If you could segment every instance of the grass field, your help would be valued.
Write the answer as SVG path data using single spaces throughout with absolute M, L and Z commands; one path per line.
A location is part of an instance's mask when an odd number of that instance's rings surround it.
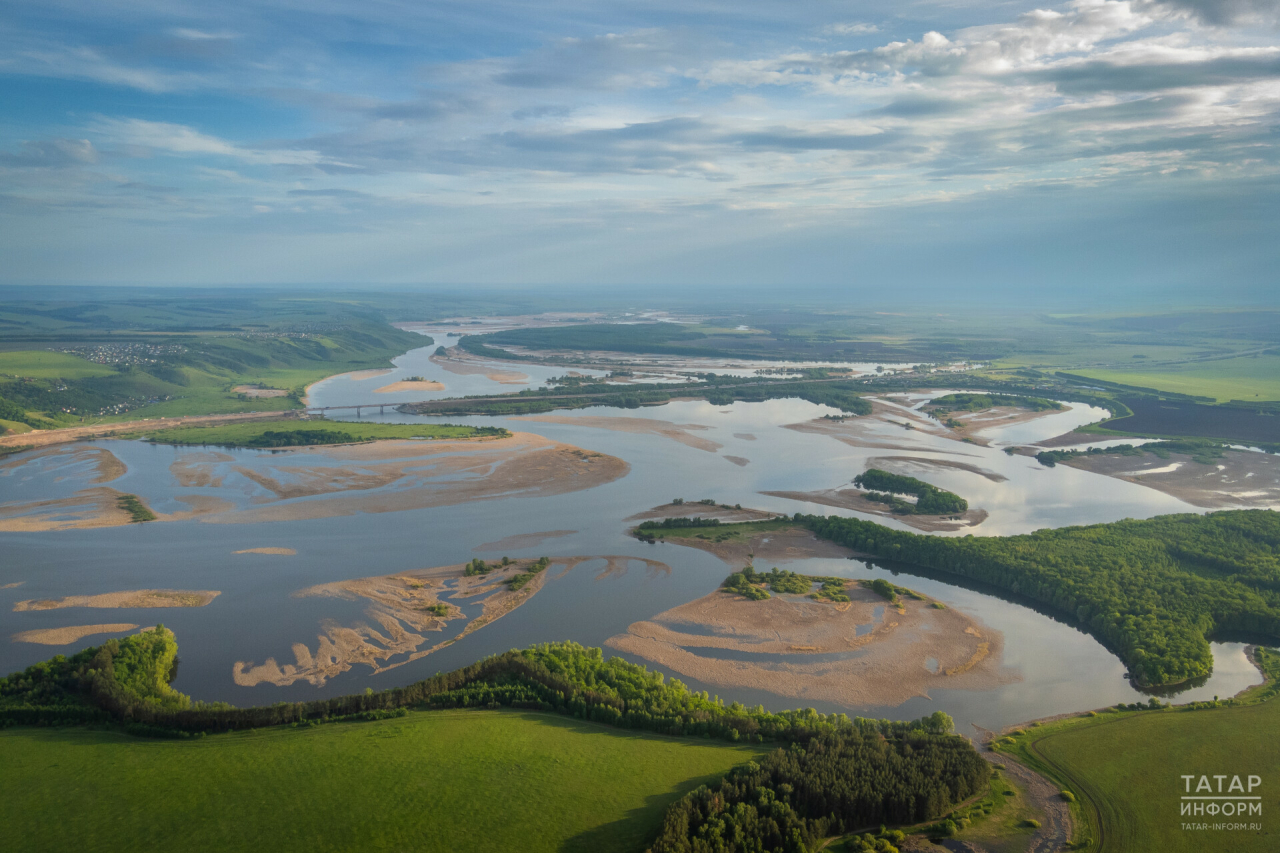
M 108 366 L 95 363 L 74 355 L 42 350 L 24 351 L 0 352 L 0 375 L 39 379 L 80 379 L 115 375 L 116 371 Z
M 759 749 L 626 732 L 551 715 L 509 711 L 429 711 L 377 722 L 332 724 L 302 729 L 279 728 L 212 736 L 194 741 L 151 740 L 86 730 L 12 729 L 0 733 L 0 820 L 5 846 L 22 851 L 274 851 L 498 851 L 640 851 L 659 827 L 665 807 L 678 796 L 758 754 Z
M 152 438 L 157 443 L 191 445 L 250 446 L 253 440 L 268 432 L 312 432 L 345 433 L 357 441 L 381 439 L 437 439 L 468 438 L 484 434 L 480 428 L 445 424 L 391 424 L 325 421 L 269 420 L 205 427 L 181 427 L 157 431 Z
M 1215 398 L 1219 401 L 1237 400 L 1254 401 L 1280 400 L 1280 355 L 1261 355 L 1254 357 L 1247 357 L 1200 362 L 1159 369 L 1112 370 L 1082 369 L 1072 371 L 1078 374 L 1101 380 L 1171 392 Z
M 1197 853 L 1210 849 L 1246 853 L 1280 850 L 1280 827 L 1275 823 L 1278 805 L 1276 768 L 1280 767 L 1280 744 L 1274 735 L 1280 728 L 1280 700 L 1256 701 L 1267 692 L 1275 694 L 1274 680 L 1243 694 L 1236 704 L 1190 710 L 1106 712 L 1094 717 L 1075 717 L 1030 729 L 1007 747 L 1081 798 L 1076 812 L 1083 825 L 1077 834 L 1095 842 L 1088 848 L 1106 853 Z M 1182 816 L 1182 796 L 1186 795 L 1184 773 L 1198 778 L 1218 774 L 1245 779 L 1251 774 L 1261 776 L 1262 814 L 1249 817 Z M 1183 823 L 1261 823 L 1262 832 L 1183 829 Z M 1274 655 L 1269 665 L 1275 673 Z

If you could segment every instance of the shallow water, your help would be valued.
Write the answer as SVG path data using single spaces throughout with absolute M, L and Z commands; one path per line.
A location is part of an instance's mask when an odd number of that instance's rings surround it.
M 960 443 L 926 431 L 881 424 L 869 434 L 907 450 L 858 447 L 784 427 L 835 412 L 797 399 L 717 406 L 692 400 L 636 410 L 600 408 L 554 413 L 571 417 L 646 418 L 708 427 L 688 433 L 722 445 L 711 453 L 656 435 L 508 418 L 448 418 L 454 422 L 500 425 L 620 457 L 632 465 L 629 475 L 593 489 L 537 499 L 505 498 L 428 509 L 267 523 L 215 524 L 194 520 L 50 533 L 0 533 L 0 585 L 22 581 L 18 588 L 0 589 L 0 638 L 25 630 L 104 622 L 164 623 L 177 632 L 182 660 L 175 686 L 199 699 L 248 704 L 311 698 L 403 684 L 515 647 L 566 638 L 597 646 L 629 625 L 714 591 L 729 569 L 711 554 L 670 544 L 646 545 L 626 535 L 627 517 L 680 496 L 785 512 L 857 515 L 849 511 L 758 494 L 762 491 L 809 491 L 846 486 L 876 456 L 907 456 L 958 461 L 1008 478 L 998 483 L 966 470 L 930 468 L 920 475 L 991 513 L 984 523 L 961 533 L 998 534 L 1197 510 L 1160 492 L 1065 466 L 1048 469 L 1026 457 L 1005 455 L 1000 446 L 1054 436 L 1098 417 L 1081 405 L 1003 430 L 990 448 Z M 543 589 L 523 606 L 436 654 L 377 675 L 361 665 L 318 688 L 310 685 L 237 687 L 230 676 L 235 661 L 293 663 L 292 644 L 314 646 L 322 623 L 359 624 L 368 601 L 293 596 L 313 584 L 467 562 L 481 544 L 520 534 L 572 529 L 577 532 L 506 552 L 510 557 L 624 555 L 660 560 L 673 568 L 669 574 L 633 562 L 625 573 L 603 574 L 604 561 L 585 562 L 567 573 L 553 565 Z M 893 582 L 922 591 L 1005 633 L 1004 663 L 1022 680 L 987 691 L 938 690 L 894 708 L 821 708 L 902 719 L 945 709 L 959 721 L 992 728 L 1046 715 L 1144 699 L 1124 680 L 1124 666 L 1089 635 L 1017 603 L 902 570 Z M 269 451 L 217 449 L 231 457 L 221 488 L 182 488 L 168 468 L 178 458 L 211 450 L 102 440 L 129 468 L 110 487 L 139 494 L 159 513 L 186 510 L 179 496 L 208 495 L 249 509 L 270 495 L 232 467 L 261 470 L 283 458 Z M 214 589 L 223 591 L 208 607 L 141 610 L 67 609 L 13 613 L 14 601 L 145 588 Z M 443 375 L 425 360 L 435 346 L 402 356 L 395 373 L 358 382 L 334 378 L 312 389 L 312 404 L 362 403 L 368 389 L 417 373 L 446 381 L 448 395 L 514 390 L 477 376 Z M 28 455 L 0 472 L 0 502 L 66 497 L 85 486 L 93 471 L 83 466 L 60 465 Z M 1180 699 L 1224 697 L 1260 680 L 1238 644 L 1215 643 L 1216 674 Z M 12 671 L 50 656 L 101 643 L 100 635 L 61 648 L 0 640 L 0 671 Z M 809 558 L 786 566 L 809 574 L 889 578 L 891 572 L 853 560 Z M 779 709 L 809 704 L 799 699 L 694 684 L 726 698 Z M 232 551 L 264 547 L 295 548 L 298 556 L 234 555 Z M 296 464 L 333 465 L 322 454 L 310 453 Z M 462 629 L 454 622 L 447 633 L 426 635 L 430 645 Z M 381 422 L 418 422 L 416 417 L 388 413 Z M 723 458 L 729 454 L 750 460 L 744 467 Z M 873 517 L 880 523 L 902 527 L 897 518 Z M 463 606 L 473 615 L 480 605 L 473 599 Z

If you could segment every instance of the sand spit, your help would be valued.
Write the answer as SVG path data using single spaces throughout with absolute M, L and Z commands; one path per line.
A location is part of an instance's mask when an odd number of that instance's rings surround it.
M 1084 445 L 1095 444 L 1104 437 L 1074 430 L 1036 443 L 1030 447 L 1036 447 L 1054 449 Z M 1122 436 L 1106 436 L 1105 438 L 1110 439 L 1123 437 Z
M 826 558 L 845 558 L 854 554 L 852 550 L 818 537 L 805 528 L 796 526 L 759 532 L 744 540 L 715 541 L 709 534 L 705 539 L 698 538 L 697 534 L 660 539 L 660 543 L 680 545 L 697 548 L 714 554 L 728 565 L 739 568 L 755 559 L 763 563 L 781 563 L 817 557 Z
M 269 493 L 261 496 L 262 506 L 214 515 L 205 520 L 221 523 L 256 522 L 324 518 L 367 513 L 391 512 L 511 497 L 538 497 L 579 491 L 619 479 L 631 469 L 622 459 L 556 442 L 531 433 L 517 433 L 508 438 L 476 441 L 386 441 L 329 448 L 307 448 L 276 454 L 254 469 L 243 467 L 234 469 Z M 325 464 L 307 465 L 307 461 L 316 457 Z
M 766 511 L 704 504 L 695 501 L 678 504 L 665 504 L 628 517 L 625 521 L 640 521 L 654 519 L 698 517 L 719 520 L 723 523 L 734 523 L 767 520 L 778 517 L 778 514 Z
M 756 602 L 721 590 L 628 627 L 628 632 L 610 638 L 606 645 L 710 685 L 729 688 L 763 689 L 792 699 L 833 702 L 852 708 L 895 706 L 935 688 L 983 690 L 1018 680 L 1016 674 L 1001 667 L 1003 636 L 956 609 L 934 609 L 929 602 L 903 598 L 899 609 L 869 591 L 850 584 L 851 603 L 840 605 L 787 594 Z
M 396 382 L 374 389 L 373 393 L 379 394 L 416 391 L 445 391 L 445 385 L 437 381 L 432 380 L 414 381 L 405 380 Z
M 909 469 L 914 467 L 918 469 L 941 468 L 964 471 L 979 475 L 994 483 L 1006 482 L 1008 478 L 998 473 L 969 464 L 953 460 L 935 459 L 912 456 L 885 456 L 868 459 L 866 468 L 877 468 L 897 473 L 914 474 Z
M 744 467 L 750 463 L 750 460 L 743 457 L 731 455 L 725 455 L 723 458 L 740 467 Z
M 54 446 L 0 462 L 0 470 L 10 470 L 40 460 L 47 460 L 42 464 L 57 474 L 58 480 L 81 475 L 81 471 L 75 469 L 92 468 L 94 475 L 86 480 L 89 485 L 101 485 L 112 481 L 123 475 L 127 469 L 124 463 L 109 450 L 105 448 L 88 446 Z
M 380 673 L 428 655 L 495 621 L 530 599 L 545 583 L 550 568 L 535 575 L 519 590 L 511 590 L 507 582 L 516 574 L 527 570 L 534 560 L 518 560 L 483 575 L 465 576 L 465 565 L 446 566 L 317 585 L 294 593 L 299 597 L 330 597 L 370 602 L 366 614 L 379 628 L 364 622 L 345 627 L 329 620 L 323 623 L 315 654 L 302 642 L 291 646 L 296 663 L 281 665 L 272 657 L 259 666 L 251 662 L 235 662 L 232 677 L 239 686 L 251 686 L 265 682 L 284 687 L 302 679 L 316 686 L 360 663 Z M 449 622 L 464 620 L 464 627 L 455 637 L 429 645 L 425 633 L 443 631 Z M 480 614 L 470 618 L 458 605 L 484 595 Z
M 1153 454 L 1145 454 L 1140 457 L 1113 455 L 1081 456 L 1061 464 L 1135 483 L 1163 492 L 1198 507 L 1211 509 L 1234 508 L 1265 508 L 1280 509 L 1280 456 L 1252 451 L 1227 451 L 1223 457 L 1208 465 L 1195 462 L 1190 455 L 1174 453 L 1164 460 Z
M 201 590 L 165 590 L 145 589 L 84 596 L 69 596 L 58 599 L 28 600 L 15 603 L 13 612 L 37 611 L 75 607 L 102 608 L 143 608 L 202 607 L 208 605 L 219 595 L 221 591 Z
M 284 556 L 296 556 L 297 552 L 296 549 L 284 547 L 258 547 L 233 551 L 232 553 L 237 555 L 242 554 L 254 554 Z
M 531 415 L 519 417 L 515 419 L 537 422 L 575 425 L 620 432 L 658 435 L 697 449 L 715 453 L 723 446 L 719 443 L 690 434 L 689 430 L 707 430 L 708 426 L 695 424 L 675 424 L 667 421 L 645 418 L 590 416 Z
M 82 490 L 70 497 L 22 503 L 0 504 L 0 532 L 39 532 L 110 527 L 132 523 L 132 517 L 118 505 L 118 499 L 123 493 L 108 487 L 96 487 Z
M 287 389 L 278 389 L 247 385 L 239 385 L 232 388 L 233 392 L 242 394 L 250 398 L 274 398 L 287 396 L 289 392 Z
M 233 462 L 235 457 L 221 452 L 191 452 L 180 455 L 170 466 L 169 470 L 179 485 L 184 488 L 205 488 L 209 487 L 220 488 L 223 484 L 223 476 L 215 476 L 215 466 L 220 463 Z
M 577 530 L 557 530 L 535 533 L 517 534 L 505 537 L 496 541 L 482 544 L 473 548 L 472 551 L 481 552 L 515 550 L 534 547 L 549 539 L 558 538 L 577 533 Z
M 26 581 L 19 581 L 6 584 L 0 585 L 0 590 L 11 589 L 16 588 L 24 584 Z
M 604 555 L 602 556 L 582 556 L 557 559 L 555 565 L 564 567 L 554 576 L 558 578 L 567 574 L 579 565 L 588 562 L 601 559 L 605 561 L 605 565 L 595 577 L 597 581 L 609 578 L 626 576 L 632 562 L 642 563 L 645 567 L 647 575 L 651 578 L 669 576 L 673 570 L 669 565 L 660 561 L 626 555 Z
M 1060 414 L 1064 409 L 1049 409 L 1037 411 L 1008 406 L 998 406 L 989 409 L 972 412 L 951 413 L 948 417 L 953 418 L 963 424 L 963 429 L 974 432 L 974 440 L 981 440 L 981 433 L 984 429 L 1026 423 L 1049 415 Z
M 436 356 L 431 356 L 429 360 L 443 369 L 456 375 L 483 375 L 491 381 L 508 385 L 526 385 L 529 379 L 527 374 L 514 370 L 503 370 L 487 362 L 477 362 L 451 355 L 446 357 Z M 459 352 L 455 347 L 447 351 L 453 353 Z
M 952 530 L 980 525 L 988 516 L 987 510 L 971 509 L 959 516 L 905 515 L 893 514 L 885 504 L 868 500 L 863 492 L 853 489 L 829 489 L 808 492 L 790 491 L 763 491 L 759 494 L 852 510 L 863 513 L 895 518 L 903 523 L 920 530 L 929 531 Z
M 892 417 L 877 419 L 875 415 L 841 420 L 819 418 L 805 422 L 784 425 L 783 428 L 807 434 L 824 435 L 853 447 L 902 451 L 914 453 L 923 449 L 918 445 L 914 446 L 895 441 L 893 436 L 904 431 L 902 424 L 908 421 Z M 949 455 L 970 456 L 976 455 L 962 452 L 958 447 Z M 935 430 L 928 433 L 959 440 L 956 436 L 939 433 Z M 930 452 L 945 452 L 930 447 Z
M 25 631 L 13 634 L 11 639 L 15 642 L 49 645 L 66 645 L 74 643 L 87 636 L 130 632 L 135 630 L 140 626 L 130 623 L 111 623 L 107 624 L 72 626 L 50 629 L 38 629 Z
M 754 434 L 748 433 L 734 433 L 734 437 L 741 440 L 754 441 L 758 439 Z

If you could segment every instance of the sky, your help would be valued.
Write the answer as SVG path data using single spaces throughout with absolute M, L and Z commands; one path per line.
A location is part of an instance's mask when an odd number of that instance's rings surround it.
M 1076 0 L 1066 3 L 893 0 L 781 2 L 698 0 L 401 1 L 0 0 L 0 283 L 245 284 L 467 284 L 823 288 L 925 299 L 942 292 L 980 292 L 1006 298 L 1048 292 L 1089 302 L 1126 294 L 1155 299 L 1197 293 L 1233 301 L 1276 301 L 1280 245 L 1280 0 Z

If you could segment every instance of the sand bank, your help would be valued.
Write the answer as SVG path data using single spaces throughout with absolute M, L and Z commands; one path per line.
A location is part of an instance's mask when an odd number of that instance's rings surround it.
M 284 547 L 258 547 L 233 551 L 232 553 L 237 555 L 242 554 L 259 554 L 266 555 L 295 556 L 297 553 L 296 549 Z
M 1008 478 L 1001 474 L 966 463 L 953 460 L 928 458 L 915 456 L 885 456 L 868 459 L 866 468 L 877 468 L 897 473 L 915 476 L 911 468 L 922 469 L 939 468 L 964 471 L 976 474 L 994 483 L 1005 482 Z
M 627 433 L 658 435 L 697 449 L 715 453 L 723 446 L 711 440 L 692 435 L 688 430 L 707 430 L 708 426 L 695 424 L 676 424 L 666 421 L 644 418 L 591 416 L 532 415 L 519 417 L 515 419 L 537 422 L 574 425 Z
M 734 433 L 734 437 L 741 440 L 754 441 L 758 439 L 754 434 L 748 433 Z
M 396 382 L 374 389 L 374 393 L 380 394 L 415 391 L 445 391 L 445 385 L 437 381 L 432 380 L 414 381 L 405 380 Z
M 740 537 L 718 542 L 711 538 L 712 528 L 707 531 L 708 539 L 699 539 L 697 530 L 677 531 L 684 535 L 672 535 L 672 531 L 663 531 L 669 537 L 658 541 L 697 548 L 714 554 L 729 565 L 738 568 L 755 559 L 762 562 L 781 563 L 817 557 L 828 558 L 845 558 L 854 554 L 851 550 L 825 539 L 821 539 L 805 528 L 794 526 L 780 529 L 757 532 L 748 537 Z
M 223 484 L 223 477 L 214 475 L 214 467 L 217 463 L 234 461 L 234 456 L 221 452 L 191 452 L 180 455 L 170 465 L 169 470 L 179 485 L 185 488 L 204 488 L 211 487 L 220 488 Z
M 25 581 L 17 581 L 19 582 L 14 582 L 0 585 L 0 590 L 10 589 L 19 587 L 25 583 Z
M 1153 454 L 1139 456 L 1101 455 L 1081 456 L 1061 464 L 1142 485 L 1165 493 L 1198 507 L 1211 509 L 1234 508 L 1265 508 L 1280 509 L 1280 456 L 1248 451 L 1227 451 L 1223 457 L 1208 465 L 1195 462 L 1190 455 L 1174 453 L 1163 459 Z
M 14 612 L 48 610 L 75 607 L 102 608 L 143 608 L 202 607 L 208 605 L 219 595 L 221 591 L 201 590 L 165 590 L 145 589 L 84 596 L 69 596 L 58 599 L 30 600 L 16 602 L 13 608 Z
M 885 504 L 868 500 L 863 492 L 853 489 L 830 489 L 806 492 L 794 491 L 762 491 L 761 494 L 793 500 L 853 510 L 862 513 L 894 518 L 909 526 L 926 531 L 951 530 L 975 526 L 986 520 L 988 514 L 986 510 L 973 508 L 958 516 L 912 515 L 901 515 L 893 513 Z
M 744 467 L 750 463 L 750 460 L 743 457 L 731 455 L 725 455 L 723 458 L 740 467 Z
M 132 523 L 132 516 L 119 506 L 118 499 L 123 493 L 108 487 L 96 487 L 82 490 L 70 497 L 38 501 L 0 504 L 0 532 L 43 532 L 76 529 L 88 529 L 117 526 Z
M 935 688 L 983 690 L 1017 680 L 1016 674 L 1001 668 L 1003 636 L 956 609 L 934 609 L 929 602 L 904 598 L 899 610 L 872 592 L 850 585 L 848 605 L 822 602 L 802 596 L 776 595 L 765 601 L 751 601 L 737 594 L 719 591 L 630 626 L 627 632 L 608 639 L 609 646 L 710 685 L 741 689 L 762 689 L 793 699 L 831 702 L 853 708 L 895 706 Z
M 456 375 L 483 375 L 488 379 L 500 384 L 515 385 L 526 385 L 530 377 L 526 374 L 512 369 L 501 369 L 489 362 L 477 362 L 451 356 L 447 357 L 431 356 L 430 361 L 445 370 Z M 456 347 L 449 352 L 456 353 Z
M 391 368 L 383 368 L 381 369 L 373 369 L 349 372 L 340 376 L 356 381 L 361 381 L 388 375 L 393 372 Z
M 475 552 L 492 551 L 515 550 L 534 547 L 549 539 L 557 538 L 577 533 L 577 530 L 557 530 L 535 533 L 517 534 L 505 537 L 496 541 L 482 544 L 473 548 Z
M 512 497 L 537 497 L 560 494 L 591 488 L 621 478 L 631 469 L 627 463 L 617 458 L 557 442 L 529 433 L 517 433 L 508 438 L 479 441 L 387 441 L 327 448 L 306 448 L 275 454 L 253 469 L 238 466 L 235 471 L 260 486 L 264 493 L 255 499 L 263 504 L 251 509 L 212 515 L 206 521 L 232 523 L 306 519 L 398 511 Z M 306 465 L 317 453 L 325 464 Z
M 0 461 L 0 470 L 11 470 L 38 461 L 43 470 L 55 474 L 58 481 L 71 477 L 87 477 L 86 482 L 92 485 L 100 485 L 113 481 L 125 473 L 127 469 L 123 462 L 106 448 L 86 446 L 56 446 Z
M 16 633 L 10 638 L 15 642 L 49 645 L 66 645 L 76 642 L 85 637 L 100 634 L 124 633 L 136 630 L 140 626 L 130 623 L 111 623 L 92 625 L 70 626 L 59 628 L 30 630 Z

